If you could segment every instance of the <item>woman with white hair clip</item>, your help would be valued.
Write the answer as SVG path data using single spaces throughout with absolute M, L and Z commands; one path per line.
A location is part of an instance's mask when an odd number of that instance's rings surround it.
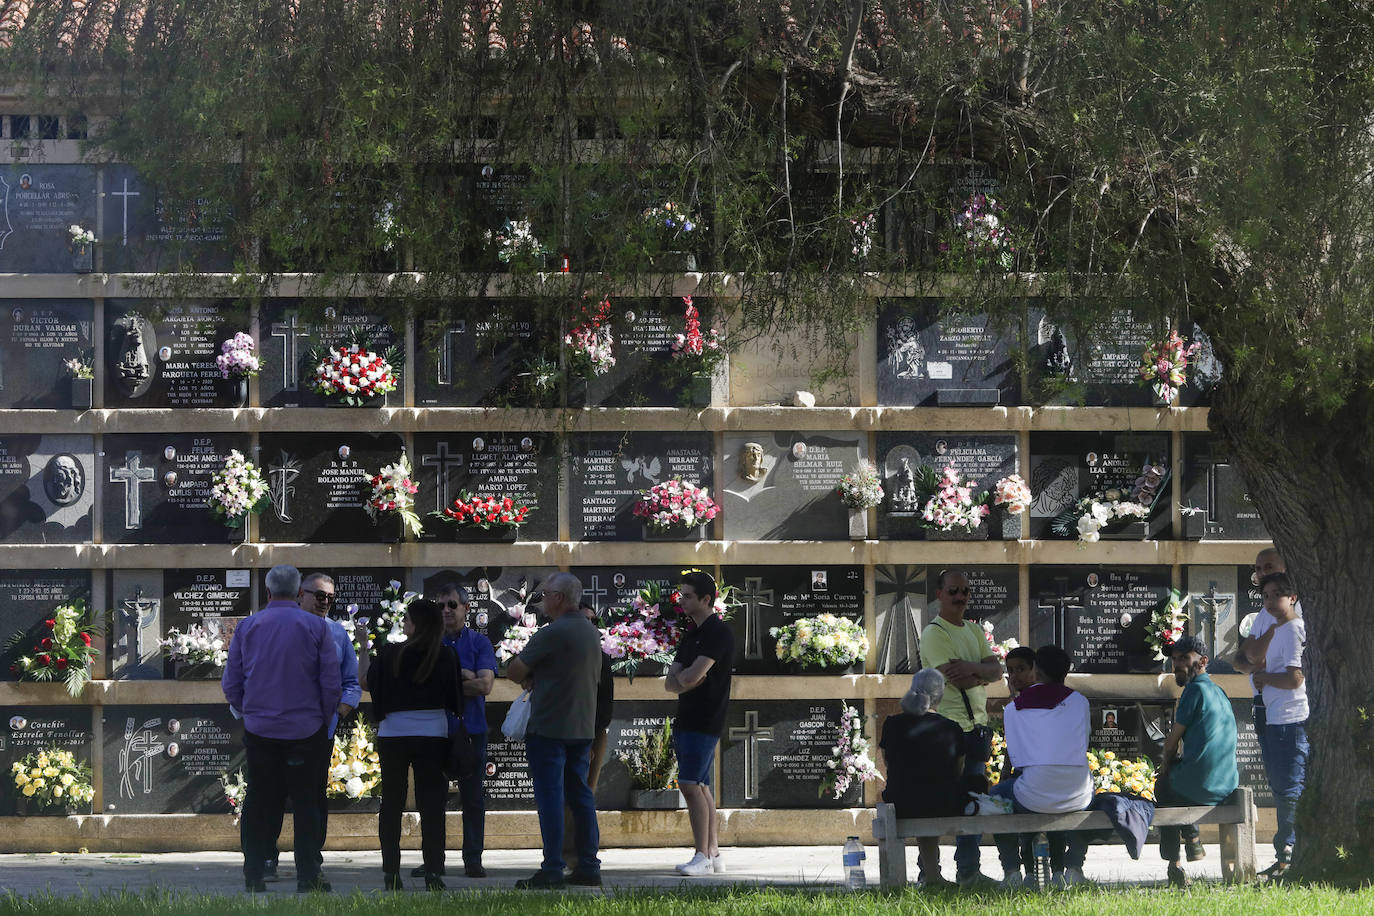
M 935 668 L 924 668 L 913 676 L 911 686 L 900 702 L 903 712 L 887 717 L 883 724 L 879 744 L 887 767 L 886 786 L 882 794 L 883 800 L 894 805 L 898 818 L 955 816 L 962 813 L 968 795 L 962 780 L 964 733 L 957 724 L 935 712 L 944 693 L 945 677 Z M 955 886 L 940 874 L 938 838 L 918 838 L 922 874 L 926 887 Z

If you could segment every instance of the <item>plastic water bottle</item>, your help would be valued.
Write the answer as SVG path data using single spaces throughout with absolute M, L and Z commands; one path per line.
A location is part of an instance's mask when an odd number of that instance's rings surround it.
M 1043 890 L 1049 887 L 1051 876 L 1047 835 L 1043 832 L 1036 834 L 1033 844 L 1033 851 L 1035 866 L 1035 876 L 1038 887 Z
M 849 836 L 843 848 L 843 864 L 845 885 L 848 890 L 857 890 L 866 888 L 866 877 L 863 865 L 866 855 L 863 845 L 858 836 Z

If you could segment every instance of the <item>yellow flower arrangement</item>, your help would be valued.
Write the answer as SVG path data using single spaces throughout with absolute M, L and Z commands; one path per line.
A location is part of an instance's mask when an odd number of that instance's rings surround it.
M 861 624 L 847 618 L 825 613 L 812 618 L 802 618 L 790 624 L 770 629 L 769 633 L 777 639 L 776 656 L 781 661 L 821 667 L 846 667 L 866 657 L 869 646 L 867 637 Z
M 1149 801 L 1154 801 L 1154 790 L 1155 772 L 1153 764 L 1148 758 L 1142 757 L 1132 760 L 1121 759 L 1114 752 L 1095 749 L 1090 749 L 1087 755 L 1088 764 L 1093 778 L 1095 793 L 1132 794 Z
M 90 803 L 94 797 L 91 769 L 88 763 L 77 760 L 73 752 L 66 749 L 54 747 L 31 753 L 13 763 L 11 769 L 14 787 L 26 798 L 31 799 L 38 808 L 77 806 Z
M 1006 744 L 1004 736 L 1001 731 L 994 731 L 991 744 L 992 750 L 991 754 L 985 765 L 985 770 L 989 786 L 996 786 L 1000 781 L 1006 756 Z
M 379 793 L 380 775 L 380 763 L 373 730 L 360 720 L 346 735 L 342 730 L 336 732 L 328 776 L 327 797 L 352 799 L 375 796 Z

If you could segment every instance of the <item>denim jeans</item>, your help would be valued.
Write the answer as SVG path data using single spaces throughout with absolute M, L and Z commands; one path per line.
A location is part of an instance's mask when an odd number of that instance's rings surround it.
M 1051 871 L 1057 873 L 1068 867 L 1082 869 L 1085 862 L 1089 836 L 1082 832 L 1047 832 L 1048 849 Z M 996 834 L 995 839 L 1004 875 L 1019 874 L 1023 865 L 1027 874 L 1033 874 L 1033 836 L 1028 834 Z M 1014 797 L 1014 779 L 1002 781 L 989 792 L 993 796 L 1011 800 L 1015 814 L 1037 813 L 1024 806 Z M 1026 855 L 1027 846 L 1032 849 L 1031 856 Z
M 462 856 L 465 866 L 481 865 L 484 848 L 485 790 L 484 784 L 487 755 L 488 737 L 486 733 L 469 735 L 477 763 L 475 770 L 472 775 L 460 781 L 459 786 L 462 811 Z
M 526 753 L 530 771 L 544 852 L 542 870 L 548 877 L 562 880 L 564 864 L 562 853 L 564 830 L 564 802 L 572 809 L 578 859 L 577 871 L 587 876 L 600 875 L 600 861 L 598 857 L 599 837 L 594 796 L 587 783 L 592 740 L 561 740 L 530 734 L 526 740 Z
M 961 835 L 956 837 L 954 858 L 956 866 L 956 877 L 973 874 L 979 871 L 981 862 L 980 845 L 982 835 Z M 984 775 L 987 762 L 970 759 L 966 755 L 963 776 L 967 779 Z
M 1304 788 L 1305 774 L 1309 752 L 1309 744 L 1304 722 L 1280 725 L 1267 724 L 1262 751 L 1267 777 L 1275 799 L 1277 828 L 1272 842 L 1279 861 L 1288 861 L 1295 839 L 1295 821 L 1297 802 Z

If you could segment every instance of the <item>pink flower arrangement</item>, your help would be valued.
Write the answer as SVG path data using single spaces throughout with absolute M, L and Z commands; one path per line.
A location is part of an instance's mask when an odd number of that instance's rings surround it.
M 974 492 L 976 481 L 972 479 L 962 479 L 952 464 L 946 467 L 935 485 L 935 492 L 926 501 L 922 509 L 922 517 L 927 527 L 945 531 L 961 528 L 973 532 L 990 513 L 985 494 L 975 497 Z
M 713 368 L 723 354 L 721 347 L 721 337 L 719 331 L 712 327 L 707 335 L 701 332 L 700 313 L 694 305 L 692 296 L 683 296 L 682 300 L 685 307 L 685 332 L 677 335 L 670 345 L 671 354 L 674 359 L 689 359 L 699 362 L 703 371 Z
M 1142 355 L 1142 364 L 1139 371 L 1141 380 L 1151 384 L 1156 395 L 1163 404 L 1172 405 L 1178 396 L 1179 390 L 1186 382 L 1186 370 L 1189 364 L 1189 357 L 1198 349 L 1199 343 L 1185 344 L 1175 329 L 1161 342 L 1149 345 Z
M 993 490 L 993 499 L 994 505 L 1002 507 L 1011 514 L 1021 514 L 1025 512 L 1033 498 L 1032 492 L 1022 477 L 1017 474 L 1013 474 L 998 481 Z
M 610 299 L 606 298 L 600 302 L 595 313 L 573 328 L 565 337 L 565 343 L 574 362 L 580 363 L 590 375 L 604 375 L 614 367 L 616 361 L 613 351 L 614 341 L 609 323 L 611 307 Z
M 216 356 L 216 364 L 224 379 L 235 377 L 247 377 L 258 374 L 261 367 L 260 361 L 255 355 L 255 347 L 252 337 L 241 331 L 221 344 L 221 353 Z
M 985 638 L 993 654 L 1001 661 L 1005 662 L 1006 657 L 1011 649 L 1018 648 L 1020 644 L 1017 639 L 1011 638 L 1001 643 L 997 643 L 994 638 L 994 626 L 991 621 L 983 620 L 982 625 Z
M 678 477 L 643 491 L 633 510 L 634 515 L 644 519 L 656 529 L 662 531 L 694 527 L 712 520 L 719 514 L 720 508 L 705 488 L 684 482 Z

